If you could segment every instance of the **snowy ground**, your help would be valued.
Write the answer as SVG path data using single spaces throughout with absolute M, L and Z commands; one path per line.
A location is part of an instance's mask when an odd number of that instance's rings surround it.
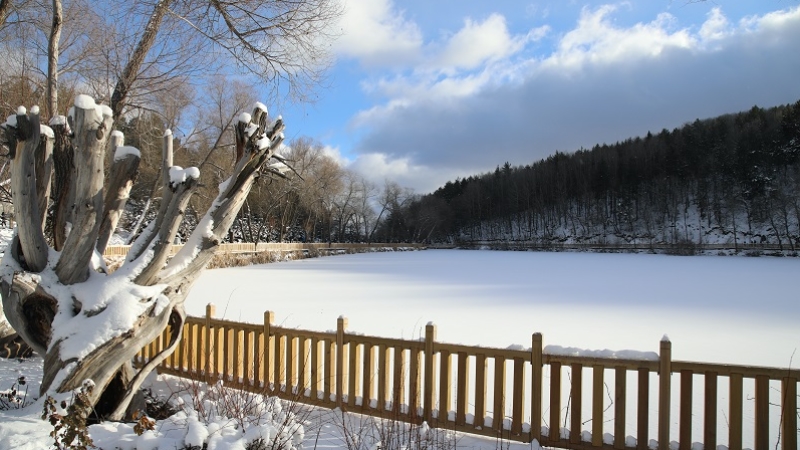
M 109 423 L 89 426 L 89 433 L 96 448 L 107 450 L 198 450 L 206 443 L 205 450 L 254 450 L 277 449 L 376 450 L 379 442 L 393 439 L 395 445 L 389 448 L 403 448 L 395 444 L 403 444 L 408 448 L 427 448 L 431 450 L 475 449 L 542 450 L 537 444 L 523 444 L 453 433 L 445 430 L 433 430 L 424 425 L 397 429 L 398 423 L 354 415 L 344 415 L 338 410 L 317 409 L 248 393 L 207 386 L 173 377 L 153 375 L 145 387 L 161 398 L 170 398 L 181 410 L 169 418 L 156 422 L 153 430 L 138 435 L 131 424 Z M 42 419 L 43 401 L 34 399 L 41 380 L 41 359 L 37 357 L 26 361 L 0 360 L 0 446 L 2 450 L 39 450 L 53 448 L 52 427 Z M 11 389 L 16 389 L 18 402 L 9 402 L 6 397 Z M 247 447 L 259 439 L 278 444 L 270 445 Z M 18 384 L 23 375 L 25 379 L 23 385 Z
M 438 341 L 501 347 L 516 345 L 530 346 L 531 332 L 543 332 L 545 344 L 598 349 L 657 351 L 660 338 L 666 333 L 673 342 L 673 359 L 787 367 L 792 365 L 792 357 L 800 342 L 800 309 L 795 282 L 800 263 L 798 258 L 682 257 L 656 255 L 431 250 L 416 252 L 347 255 L 241 268 L 209 270 L 200 279 L 186 302 L 189 315 L 201 315 L 209 301 L 216 304 L 218 317 L 257 323 L 268 309 L 276 313 L 276 321 L 286 326 L 317 330 L 333 330 L 338 316 L 348 317 L 352 332 L 389 337 L 418 337 L 429 320 L 438 326 Z M 175 422 L 158 423 L 162 434 L 137 437 L 124 424 L 91 430 L 105 449 L 117 444 L 122 448 L 175 448 L 178 441 L 188 442 L 190 416 Z M 0 412 L 0 448 L 46 449 L 50 428 L 38 419 L 41 404 L 22 411 Z M 346 426 L 331 412 L 314 412 L 304 417 L 304 447 L 333 449 L 370 448 L 370 439 L 364 437 L 358 447 L 348 442 L 346 429 L 368 430 L 363 424 Z M 0 389 L 10 388 L 20 374 L 27 375 L 31 392 L 36 392 L 39 361 L 27 362 L 0 362 Z M 508 444 L 474 438 L 437 436 L 438 447 L 479 448 L 508 448 Z M 220 449 L 242 448 L 237 436 L 225 437 L 218 421 L 192 429 L 192 433 L 210 432 L 219 437 L 213 447 Z M 158 389 L 177 390 L 173 382 Z

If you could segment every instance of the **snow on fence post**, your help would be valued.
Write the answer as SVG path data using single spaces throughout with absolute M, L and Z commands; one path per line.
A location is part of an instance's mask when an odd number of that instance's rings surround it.
M 345 376 L 344 372 L 345 368 L 344 341 L 344 335 L 348 325 L 348 321 L 345 317 L 341 316 L 337 320 L 337 333 L 336 342 L 337 346 L 336 357 L 336 403 L 338 407 L 343 409 L 343 392 L 345 384 L 344 381 Z M 354 396 L 355 393 L 348 392 L 349 396 Z
M 435 378 L 434 359 L 434 342 L 436 338 L 436 327 L 431 321 L 426 325 L 424 359 L 425 369 L 424 382 L 423 417 L 426 422 L 432 423 L 432 412 L 434 403 L 435 393 L 434 382 Z M 445 420 L 447 413 L 445 410 Z
M 543 379 L 542 375 L 543 365 L 543 341 L 542 334 L 537 332 L 532 335 L 531 359 L 532 365 L 532 375 L 531 380 L 532 384 L 531 391 L 531 424 L 530 426 L 531 440 L 535 439 L 541 443 L 542 407 L 542 383 Z
M 662 339 L 660 345 L 659 384 L 659 399 L 658 422 L 658 446 L 659 450 L 669 450 L 670 442 L 669 438 L 670 434 L 670 415 L 671 393 L 671 343 L 666 334 Z
M 215 315 L 215 304 L 209 303 L 206 308 L 205 327 L 205 345 L 203 349 L 205 366 L 204 368 L 205 372 L 206 382 L 211 384 L 211 371 L 212 365 L 211 361 L 212 357 L 214 343 L 212 343 L 212 328 L 211 321 Z

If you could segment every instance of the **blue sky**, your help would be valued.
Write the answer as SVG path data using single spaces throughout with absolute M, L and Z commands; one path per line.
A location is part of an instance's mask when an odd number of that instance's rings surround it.
M 765 107 L 800 101 L 800 2 L 793 0 L 710 1 L 658 0 L 618 2 L 568 1 L 345 0 L 346 13 L 338 25 L 342 35 L 332 44 L 334 61 L 325 85 L 316 91 L 317 102 L 310 105 L 286 105 L 283 114 L 287 124 L 287 137 L 310 136 L 326 146 L 333 155 L 380 186 L 386 178 L 424 194 L 453 179 L 489 171 L 507 161 L 514 165 L 530 164 L 558 150 L 567 152 L 679 126 L 695 119 L 744 110 L 756 105 Z

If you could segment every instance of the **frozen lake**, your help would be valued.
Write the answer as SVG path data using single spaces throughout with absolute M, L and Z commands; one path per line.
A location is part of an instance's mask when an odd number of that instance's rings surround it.
M 663 255 L 429 250 L 425 251 L 346 255 L 255 266 L 205 271 L 185 302 L 190 315 L 201 316 L 208 302 L 216 303 L 218 317 L 252 323 L 261 323 L 264 310 L 273 310 L 280 325 L 322 331 L 335 329 L 338 316 L 348 317 L 351 332 L 388 337 L 416 338 L 422 336 L 428 321 L 437 324 L 438 341 L 506 348 L 511 345 L 529 347 L 532 332 L 542 332 L 546 344 L 594 349 L 658 351 L 659 342 L 665 333 L 673 343 L 673 359 L 789 367 L 800 342 L 800 305 L 796 280 L 800 274 L 800 259 L 767 257 L 667 256 Z

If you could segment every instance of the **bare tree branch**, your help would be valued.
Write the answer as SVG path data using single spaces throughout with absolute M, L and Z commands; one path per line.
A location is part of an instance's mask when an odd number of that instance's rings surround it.
M 58 113 L 58 70 L 59 46 L 61 34 L 63 10 L 61 0 L 52 0 L 52 5 L 53 9 L 52 16 L 52 24 L 48 43 L 47 86 L 47 103 L 49 111 L 51 117 Z
M 144 32 L 136 48 L 124 68 L 118 79 L 111 98 L 111 108 L 113 112 L 113 116 L 115 120 L 120 117 L 125 106 L 132 86 L 147 55 L 154 43 L 164 17 L 168 10 L 171 0 L 158 0 L 146 25 L 145 24 Z

